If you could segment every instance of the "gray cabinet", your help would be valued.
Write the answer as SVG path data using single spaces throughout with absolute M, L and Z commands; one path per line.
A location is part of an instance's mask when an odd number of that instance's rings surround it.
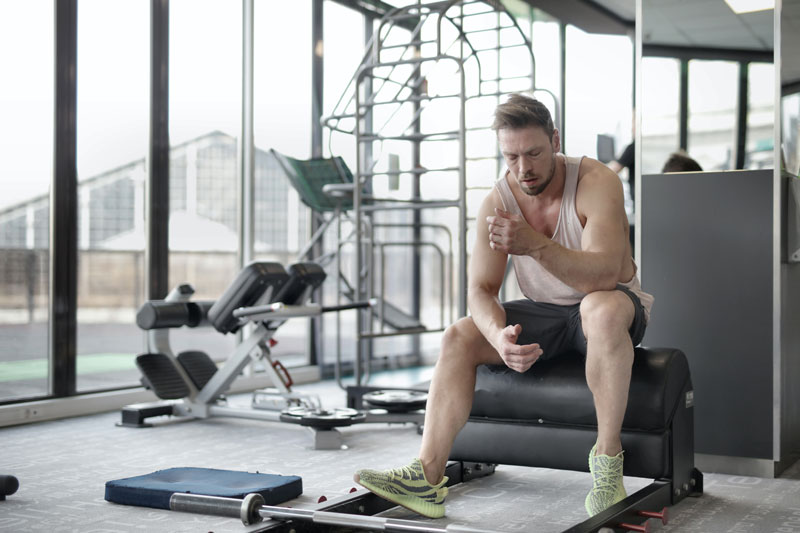
M 796 460 L 800 442 L 800 265 L 786 262 L 786 180 L 776 188 L 772 170 L 642 175 L 641 218 L 641 270 L 643 287 L 656 297 L 644 345 L 677 347 L 687 353 L 695 389 L 695 448 L 699 467 L 711 471 L 772 476 Z

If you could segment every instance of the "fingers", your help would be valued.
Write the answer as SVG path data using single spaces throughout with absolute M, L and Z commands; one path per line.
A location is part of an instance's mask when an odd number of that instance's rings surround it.
M 515 344 L 522 330 L 520 324 L 506 326 L 502 332 L 503 336 L 503 342 L 500 352 L 501 357 L 508 367 L 518 372 L 525 372 L 536 362 L 543 353 L 539 344 L 535 343 L 523 345 Z
M 539 358 L 542 354 L 542 350 L 538 348 L 530 354 L 526 356 L 517 356 L 509 355 L 504 357 L 504 361 L 509 368 L 521 373 L 527 371 Z
M 516 324 L 512 325 L 507 325 L 502 331 L 502 332 L 508 342 L 515 343 L 518 336 L 521 332 L 522 329 L 520 324 Z

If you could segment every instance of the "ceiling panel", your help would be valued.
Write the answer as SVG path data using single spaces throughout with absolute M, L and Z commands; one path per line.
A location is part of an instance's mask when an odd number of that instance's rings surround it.
M 736 15 L 723 0 L 643 0 L 643 39 L 646 44 L 673 46 L 699 46 L 728 49 L 744 49 L 758 51 L 768 51 L 772 49 L 773 37 L 773 16 L 772 11 Z M 635 2 L 628 0 L 588 0 L 632 23 L 635 19 Z

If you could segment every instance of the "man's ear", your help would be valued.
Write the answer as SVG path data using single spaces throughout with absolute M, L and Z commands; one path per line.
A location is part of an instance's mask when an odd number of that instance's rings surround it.
M 561 148 L 560 143 L 560 134 L 558 129 L 554 129 L 552 141 L 553 150 L 556 152 L 560 152 Z

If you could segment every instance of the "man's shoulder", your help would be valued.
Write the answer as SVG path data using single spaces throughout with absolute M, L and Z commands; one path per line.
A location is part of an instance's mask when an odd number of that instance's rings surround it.
M 491 211 L 496 207 L 500 208 L 504 208 L 504 206 L 500 192 L 496 183 L 487 194 L 484 198 L 481 204 L 481 209 Z
M 585 197 L 606 197 L 610 195 L 614 195 L 621 194 L 622 190 L 621 182 L 619 176 L 603 163 L 595 159 L 588 157 L 583 157 L 581 163 L 576 194 L 579 200 Z
M 612 179 L 619 181 L 618 175 L 605 164 L 593 158 L 586 156 L 582 156 L 579 160 L 579 167 L 578 178 L 580 182 L 587 178 L 592 181 L 603 181 Z

